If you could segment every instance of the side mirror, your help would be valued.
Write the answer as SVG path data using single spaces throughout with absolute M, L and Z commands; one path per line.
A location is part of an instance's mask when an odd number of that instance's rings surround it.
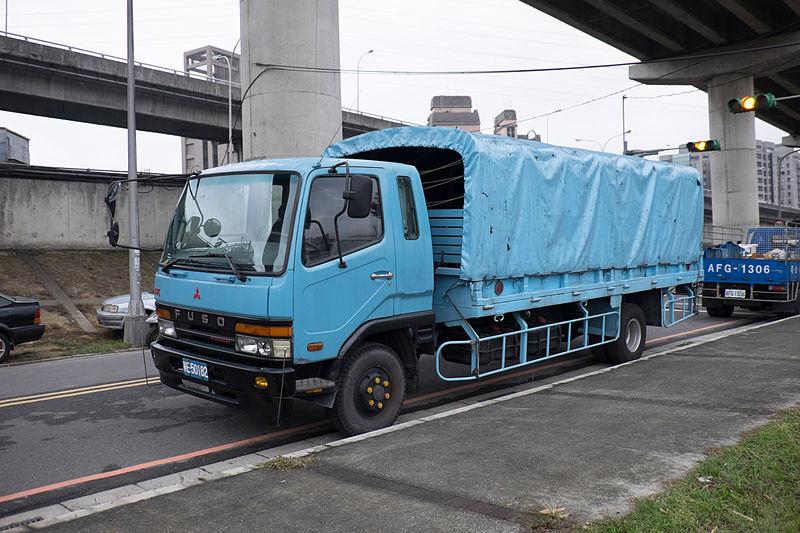
M 115 181 L 110 185 L 108 189 L 107 194 L 104 200 L 112 214 L 113 215 L 115 211 L 116 199 L 118 195 L 121 188 L 121 181 Z
M 110 246 L 116 247 L 118 242 L 120 233 L 118 221 L 112 220 L 110 229 L 107 233 L 108 238 Z
M 373 180 L 366 176 L 358 175 L 354 175 L 350 177 L 350 188 L 343 193 L 343 197 L 347 202 L 347 211 L 348 217 L 358 219 L 365 218 L 369 215 L 372 206 L 373 186 Z
M 209 238 L 213 238 L 219 235 L 221 231 L 221 224 L 219 220 L 215 218 L 209 218 L 203 225 L 203 229 L 205 233 Z
M 119 239 L 119 224 L 115 219 L 116 199 L 121 188 L 121 181 L 114 181 L 109 187 L 104 202 L 105 202 L 109 213 L 110 221 L 110 227 L 107 233 L 110 246 L 116 247 Z

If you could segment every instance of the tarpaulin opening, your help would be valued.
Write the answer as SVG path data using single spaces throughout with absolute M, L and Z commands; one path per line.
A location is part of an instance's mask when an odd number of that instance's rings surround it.
M 428 147 L 408 146 L 385 148 L 350 154 L 349 157 L 360 159 L 402 163 L 412 165 L 418 169 L 422 183 L 428 209 L 463 209 L 464 189 L 464 165 L 461 155 L 456 151 L 442 148 Z

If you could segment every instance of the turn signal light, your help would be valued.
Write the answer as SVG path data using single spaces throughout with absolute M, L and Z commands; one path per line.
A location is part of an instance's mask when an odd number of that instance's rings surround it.
M 251 335 L 265 337 L 279 337 L 288 338 L 292 336 L 292 328 L 290 327 L 262 326 L 242 323 L 237 323 L 235 326 L 235 332 Z
M 156 311 L 157 315 L 162 318 L 170 320 L 170 313 L 167 309 L 157 309 Z

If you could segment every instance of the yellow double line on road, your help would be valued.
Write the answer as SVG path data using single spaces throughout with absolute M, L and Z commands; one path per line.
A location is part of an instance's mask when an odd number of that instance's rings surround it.
M 160 383 L 158 378 L 144 378 L 139 379 L 80 388 L 28 396 L 5 399 L 0 401 L 0 408 L 65 398 L 115 390 L 151 384 Z

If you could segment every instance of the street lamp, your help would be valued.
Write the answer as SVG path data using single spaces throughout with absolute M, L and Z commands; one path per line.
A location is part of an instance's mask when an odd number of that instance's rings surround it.
M 587 139 L 575 138 L 576 143 L 577 142 L 590 142 L 595 143 L 602 152 L 602 146 L 600 142 L 592 139 Z
M 219 54 L 221 55 L 214 55 L 212 59 L 217 60 L 224 59 L 227 64 L 228 70 L 228 128 L 229 132 L 227 149 L 228 159 L 228 164 L 232 163 L 233 152 L 232 133 L 232 69 L 230 60 L 227 56 Z
M 361 55 L 357 63 L 357 112 L 360 112 L 360 63 L 363 58 L 368 54 L 374 53 L 374 49 L 370 49 Z
M 782 218 L 782 199 L 781 166 L 784 159 L 788 156 L 794 153 L 800 152 L 800 148 L 793 150 L 788 152 L 782 156 L 778 160 L 777 168 L 778 176 L 778 192 L 777 190 L 778 213 L 777 217 L 780 221 Z
M 604 152 L 607 145 L 610 141 L 614 139 L 629 133 L 632 131 L 627 129 L 626 131 L 608 138 L 601 146 L 601 142 L 591 139 L 582 139 L 576 138 L 575 141 L 580 142 L 592 142 L 596 144 L 600 147 L 601 151 Z

